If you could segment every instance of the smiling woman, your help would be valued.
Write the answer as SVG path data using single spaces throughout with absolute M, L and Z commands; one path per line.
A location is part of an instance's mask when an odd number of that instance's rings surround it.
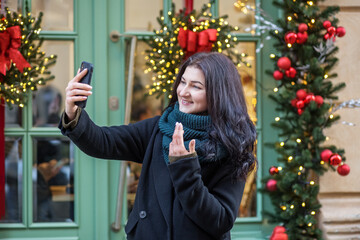
M 185 71 L 178 86 L 177 91 L 177 95 L 179 103 L 179 108 L 181 112 L 188 113 L 196 113 L 207 112 L 207 104 L 205 83 L 205 79 L 204 75 L 201 70 L 195 67 L 188 67 Z

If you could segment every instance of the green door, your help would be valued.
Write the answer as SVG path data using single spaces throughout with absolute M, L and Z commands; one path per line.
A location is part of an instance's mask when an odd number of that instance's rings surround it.
M 128 80 L 132 79 L 132 99 L 129 103 L 131 116 L 129 120 L 133 122 L 159 114 L 164 106 L 164 99 L 144 96 L 147 91 L 147 86 L 152 84 L 152 73 L 145 74 L 145 57 L 144 52 L 147 46 L 142 40 L 151 35 L 153 28 L 159 28 L 156 19 L 161 8 L 166 13 L 171 7 L 170 0 L 29 0 L 34 17 L 40 10 L 44 13 L 42 29 L 42 35 L 46 40 L 43 47 L 45 52 L 58 55 L 57 64 L 51 70 L 56 79 L 35 93 L 27 106 L 22 109 L 7 110 L 5 132 L 6 140 L 7 182 L 8 186 L 6 212 L 6 217 L 0 220 L 0 239 L 57 239 L 72 240 L 83 239 L 88 240 L 125 239 L 124 226 L 135 196 L 138 177 L 141 166 L 125 163 L 125 181 L 120 181 L 120 185 L 125 186 L 122 194 L 118 194 L 121 163 L 117 161 L 105 161 L 92 158 L 79 151 L 68 139 L 63 137 L 57 128 L 57 122 L 64 107 L 65 89 L 68 81 L 74 76 L 82 60 L 94 63 L 93 82 L 93 95 L 89 98 L 86 110 L 94 121 L 99 125 L 115 125 L 124 123 L 125 117 Z M 262 210 L 270 207 L 270 203 L 257 191 L 262 177 L 275 159 L 275 153 L 264 146 L 266 142 L 272 142 L 275 135 L 268 124 L 275 117 L 274 108 L 268 100 L 269 89 L 273 87 L 273 81 L 263 73 L 270 62 L 268 57 L 271 52 L 267 46 L 260 52 L 256 51 L 264 39 L 259 33 L 252 34 L 242 31 L 234 35 L 242 40 L 237 49 L 251 55 L 252 68 L 243 67 L 239 69 L 247 96 L 249 110 L 259 132 L 257 154 L 260 163 L 258 171 L 249 180 L 232 234 L 234 239 L 264 239 L 269 234 L 268 227 L 262 215 Z M 254 14 L 241 17 L 239 10 L 234 7 L 235 0 L 218 0 L 211 10 L 215 16 L 230 14 L 229 23 L 244 29 L 255 22 Z M 6 1 L 13 10 L 23 11 L 25 0 L 21 1 Z M 277 13 L 267 1 L 252 0 L 250 4 L 261 3 L 264 10 Z M 207 0 L 194 1 L 194 8 L 199 9 Z M 131 51 L 133 35 L 137 39 L 134 55 Z M 174 0 L 178 10 L 183 6 L 183 0 Z M 57 170 L 51 174 L 46 174 L 46 170 L 55 165 Z M 134 72 L 128 69 L 134 61 Z M 111 227 L 120 223 L 120 230 Z M 118 36 L 117 40 L 111 41 L 111 36 Z

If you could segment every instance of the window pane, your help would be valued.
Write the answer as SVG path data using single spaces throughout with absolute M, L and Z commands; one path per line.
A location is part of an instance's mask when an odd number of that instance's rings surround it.
M 159 10 L 163 8 L 162 0 L 125 0 L 125 31 L 151 31 L 160 27 L 156 19 L 159 15 Z
M 42 30 L 51 31 L 73 31 L 74 17 L 73 0 L 32 0 L 32 8 L 33 16 L 38 16 L 40 12 L 43 12 L 42 22 L 41 27 L 42 25 Z
M 148 47 L 146 43 L 139 41 L 138 40 L 135 55 L 134 83 L 133 90 L 133 95 L 131 111 L 131 122 L 135 122 L 149 118 L 161 114 L 163 107 L 163 97 L 158 99 L 154 96 L 146 96 L 147 90 L 146 86 L 153 83 L 151 73 L 145 74 L 144 71 L 146 67 L 145 62 L 145 51 Z M 134 163 L 129 163 L 128 184 L 128 194 L 127 192 L 128 207 L 129 213 L 133 206 L 139 178 L 141 170 L 141 165 Z M 128 51 L 131 45 L 128 42 L 127 49 Z M 127 60 L 130 56 L 127 53 Z
M 22 0 L 0 0 L 1 10 L 2 15 L 5 11 L 5 7 L 8 7 L 10 11 L 15 12 L 21 12 L 22 4 Z
M 55 77 L 55 79 L 50 81 L 44 86 L 40 87 L 37 92 L 34 93 L 33 100 L 33 125 L 36 127 L 56 127 L 59 121 L 62 112 L 64 108 L 65 89 L 69 80 L 73 78 L 74 74 L 74 45 L 72 41 L 49 41 L 44 41 L 42 48 L 47 54 L 53 54 L 57 55 L 57 59 L 56 64 L 50 67 L 50 71 Z
M 228 0 L 222 0 L 220 1 L 219 2 L 219 12 L 220 16 L 224 15 L 228 15 L 227 21 L 228 21 L 230 25 L 237 26 L 240 28 L 239 32 L 244 32 L 245 29 L 249 27 L 253 24 L 255 23 L 255 15 L 253 11 L 249 11 L 244 5 L 248 5 L 255 9 L 255 0 L 245 0 L 240 1 Z
M 9 105 L 5 104 L 5 128 L 16 127 L 21 127 L 22 125 L 22 108 L 19 107 L 15 105 L 11 106 L 13 107 L 11 108 L 7 106 Z
M 33 171 L 32 175 L 33 181 L 33 222 L 74 222 L 74 157 L 73 159 L 74 148 L 68 139 L 60 137 L 37 137 L 33 139 L 33 147 L 34 151 L 33 158 Z
M 252 121 L 256 124 L 257 120 L 256 109 L 257 103 L 256 80 L 256 44 L 253 42 L 241 42 L 236 47 L 239 52 L 248 54 L 246 61 L 251 64 L 250 68 L 242 64 L 240 68 L 239 67 L 239 72 L 244 90 L 245 99 L 247 104 L 248 112 Z M 248 176 L 238 214 L 238 217 L 255 217 L 257 212 L 256 205 L 257 207 L 256 198 L 257 189 L 256 182 L 256 173 L 254 172 Z
M 22 139 L 18 137 L 5 137 L 5 217 L 0 220 L 0 223 L 18 223 L 22 222 L 22 202 L 23 194 L 22 196 L 23 186 L 23 175 L 22 146 Z

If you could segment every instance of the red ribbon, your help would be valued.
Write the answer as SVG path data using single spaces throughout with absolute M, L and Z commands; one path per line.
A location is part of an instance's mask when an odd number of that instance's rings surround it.
M 192 12 L 193 8 L 193 0 L 185 0 L 185 10 L 186 8 L 185 13 L 185 15 L 187 15 Z
M 4 106 L 5 102 L 3 98 L 1 98 L 0 103 L 0 219 L 2 219 L 5 215 L 5 138 L 4 134 L 5 122 L 5 108 Z
M 8 28 L 3 32 L 0 33 L 0 73 L 6 76 L 6 72 L 11 66 L 11 62 L 15 62 L 16 66 L 21 73 L 23 72 L 23 68 L 32 66 L 29 64 L 18 50 L 21 46 L 21 31 L 20 26 L 14 26 Z
M 180 28 L 177 39 L 180 46 L 182 48 L 186 51 L 186 58 L 187 58 L 197 52 L 210 52 L 212 49 L 212 45 L 217 39 L 217 30 L 215 29 L 207 29 L 198 33 L 199 32 L 194 32 L 190 30 L 185 30 L 182 28 Z

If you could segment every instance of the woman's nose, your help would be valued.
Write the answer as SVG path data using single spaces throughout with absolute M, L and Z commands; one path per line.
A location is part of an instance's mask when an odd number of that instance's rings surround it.
M 189 94 L 188 88 L 186 85 L 182 90 L 181 88 L 180 95 L 183 96 L 188 96 Z

